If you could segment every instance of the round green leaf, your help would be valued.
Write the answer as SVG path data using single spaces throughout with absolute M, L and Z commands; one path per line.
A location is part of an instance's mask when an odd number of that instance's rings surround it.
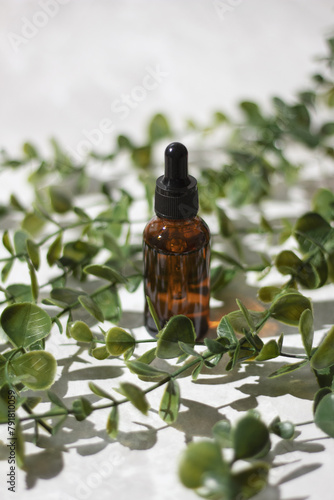
M 180 347 L 177 342 L 181 341 L 194 347 L 196 335 L 192 321 L 187 316 L 179 315 L 171 318 L 160 333 L 158 338 L 156 354 L 158 358 L 167 359 L 174 358 L 179 356 L 184 353 Z
M 28 347 L 35 342 L 44 338 L 50 333 L 52 323 L 49 315 L 42 309 L 35 304 L 27 303 L 20 303 L 11 305 L 5 308 L 1 316 L 1 326 L 14 346 L 19 347 Z
M 93 357 L 99 360 L 103 360 L 109 357 L 109 353 L 105 345 L 101 347 L 97 347 L 92 350 L 92 353 Z
M 295 326 L 299 325 L 299 320 L 302 313 L 306 308 L 312 310 L 310 300 L 297 292 L 292 292 L 281 296 L 273 302 L 270 308 L 270 312 L 272 317 L 277 320 L 284 323 Z
M 290 274 L 294 275 L 297 274 L 299 269 L 303 264 L 302 260 L 293 252 L 289 250 L 284 250 L 276 257 L 275 264 L 279 272 L 284 275 Z
M 10 361 L 10 375 L 14 375 L 29 388 L 35 390 L 43 390 L 48 388 L 53 384 L 56 373 L 57 364 L 55 359 L 49 352 L 38 350 L 40 351 L 32 351 L 24 354 Z
M 330 225 L 322 216 L 317 213 L 313 212 L 309 212 L 298 219 L 295 225 L 294 232 L 296 238 L 303 253 L 307 253 L 320 247 L 315 244 L 317 243 L 322 246 L 326 240 L 331 229 Z
M 213 472 L 221 473 L 224 469 L 224 464 L 222 458 L 221 450 L 218 444 L 211 441 L 203 441 L 199 442 L 194 442 L 190 443 L 181 458 L 179 469 L 179 476 L 182 483 L 186 487 L 194 489 L 202 486 L 203 480 L 206 473 Z
M 252 457 L 259 453 L 268 445 L 269 439 L 269 432 L 265 424 L 258 419 L 250 415 L 247 415 L 238 422 L 234 430 L 233 437 L 235 459 L 244 459 Z
M 71 325 L 69 329 L 69 330 L 71 337 L 80 342 L 90 342 L 93 338 L 92 332 L 91 331 L 87 324 L 82 321 L 77 321 Z
M 71 209 L 72 205 L 71 200 L 69 194 L 65 192 L 63 187 L 59 186 L 49 186 L 49 194 L 53 210 L 58 213 L 65 213 Z
M 334 325 L 326 335 L 319 346 L 316 351 L 313 355 L 311 359 L 311 366 L 316 370 L 322 370 L 328 368 L 334 364 Z
M 135 339 L 128 333 L 123 329 L 119 327 L 114 327 L 107 331 L 106 338 L 106 347 L 109 353 L 113 356 L 119 356 L 125 352 L 129 349 L 135 346 Z
M 315 415 L 315 422 L 318 427 L 324 432 L 331 437 L 334 437 L 334 393 L 331 393 L 324 396 L 318 404 L 316 408 Z
M 73 400 L 72 408 L 74 412 L 74 415 L 77 421 L 81 421 L 83 420 L 92 413 L 93 409 L 91 404 L 87 398 L 81 397 L 80 398 L 74 401 Z

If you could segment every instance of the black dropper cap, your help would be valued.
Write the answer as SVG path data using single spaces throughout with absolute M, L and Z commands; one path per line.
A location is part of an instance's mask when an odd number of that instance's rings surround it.
M 198 198 L 197 183 L 196 179 L 188 174 L 188 152 L 185 146 L 178 142 L 173 142 L 166 147 L 165 154 L 165 174 L 156 180 L 155 201 L 155 211 L 158 216 L 173 219 L 186 219 L 196 217 L 198 210 Z

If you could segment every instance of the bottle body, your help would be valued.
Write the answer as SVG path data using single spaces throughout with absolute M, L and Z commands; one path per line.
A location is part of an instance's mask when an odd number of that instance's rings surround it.
M 207 331 L 209 324 L 210 273 L 210 231 L 205 222 L 198 216 L 187 219 L 171 219 L 154 216 L 145 227 L 143 238 L 144 266 L 144 292 L 151 300 L 156 310 L 162 327 L 173 315 L 184 314 L 193 321 L 198 339 L 203 337 Z M 158 333 L 146 303 L 145 308 L 145 326 L 152 335 Z

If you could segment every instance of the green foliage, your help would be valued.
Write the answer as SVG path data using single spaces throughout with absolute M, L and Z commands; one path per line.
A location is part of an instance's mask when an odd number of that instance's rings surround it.
M 333 437 L 334 326 L 330 327 L 320 344 L 315 346 L 313 317 L 317 312 L 303 292 L 334 283 L 334 193 L 322 184 L 313 194 L 309 211 L 298 217 L 271 221 L 260 202 L 271 195 L 277 179 L 288 185 L 295 181 L 302 166 L 295 165 L 288 159 L 287 146 L 298 144 L 307 150 L 316 150 L 318 157 L 333 159 L 333 121 L 321 121 L 318 106 L 334 107 L 334 89 L 332 79 L 317 72 L 310 85 L 298 93 L 293 103 L 274 96 L 271 109 L 265 112 L 256 102 L 241 101 L 242 123 L 235 123 L 221 111 L 215 112 L 203 130 L 190 119 L 186 126 L 203 135 L 204 157 L 206 138 L 224 128 L 226 140 L 217 143 L 217 152 L 224 150 L 224 160 L 206 160 L 198 175 L 201 210 L 213 214 L 218 231 L 213 237 L 211 277 L 211 296 L 221 301 L 234 292 L 233 283 L 251 272 L 262 278 L 277 270 L 285 282 L 261 287 L 257 295 L 263 305 L 248 307 L 247 302 L 236 299 L 237 308 L 224 315 L 218 322 L 217 335 L 198 342 L 191 320 L 184 316 L 175 316 L 163 327 L 151 301 L 147 299 L 149 309 L 158 331 L 157 339 L 138 339 L 118 325 L 122 315 L 121 297 L 138 289 L 142 279 L 141 237 L 129 216 L 136 207 L 130 193 L 113 181 L 91 179 L 89 161 L 115 163 L 120 155 L 126 156 L 145 192 L 148 213 L 152 213 L 155 182 L 155 148 L 175 133 L 167 117 L 159 113 L 150 120 L 143 143 L 137 145 L 130 136 L 118 135 L 114 148 L 105 155 L 92 151 L 80 165 L 74 163 L 55 139 L 51 140 L 52 156 L 44 158 L 32 143 L 25 142 L 18 157 L 12 158 L 4 151 L 0 152 L 2 170 L 29 167 L 29 179 L 36 197 L 29 207 L 13 193 L 9 203 L 0 207 L 0 220 L 15 221 L 15 227 L 2 232 L 1 284 L 2 304 L 1 325 L 5 344 L 0 357 L 0 422 L 6 422 L 8 389 L 15 391 L 17 408 L 27 413 L 26 419 L 35 421 L 35 441 L 39 425 L 54 436 L 68 417 L 83 421 L 94 411 L 107 408 L 106 433 L 112 439 L 117 439 L 120 417 L 119 406 L 129 402 L 143 414 L 148 415 L 147 393 L 164 386 L 158 412 L 165 425 L 177 423 L 180 404 L 180 388 L 177 378 L 187 376 L 198 382 L 224 360 L 227 373 L 245 362 L 256 366 L 260 375 L 264 362 L 276 358 L 277 367 L 268 379 L 290 375 L 304 367 L 311 368 L 320 387 L 314 398 L 314 423 L 328 436 Z M 296 425 L 276 417 L 268 427 L 253 411 L 233 424 L 224 419 L 213 426 L 213 439 L 190 443 L 181 458 L 179 476 L 184 485 L 207 498 L 223 499 L 251 498 L 267 485 L 269 464 L 257 461 L 269 452 L 271 432 L 282 439 L 293 439 Z M 110 365 L 122 363 L 122 369 L 137 375 L 141 385 L 122 381 L 117 389 L 124 399 L 117 399 L 93 382 L 89 382 L 92 397 L 105 400 L 93 404 L 80 394 L 69 409 L 50 388 L 55 379 L 57 361 L 47 350 L 48 337 L 64 330 L 61 319 L 65 319 L 67 337 L 72 344 L 74 340 L 94 358 Z M 284 347 L 285 335 L 267 340 L 261 336 L 263 327 L 274 320 L 294 328 L 300 333 L 304 353 L 297 355 Z M 274 244 L 276 256 L 272 258 L 259 252 L 250 255 L 244 241 L 252 232 Z M 253 203 L 258 215 L 258 224 L 240 228 L 231 208 Z M 33 413 L 41 395 L 24 396 L 25 389 L 43 391 L 52 408 L 44 414 Z M 18 466 L 24 466 L 24 437 L 19 416 L 16 427 Z M 329 71 L 334 68 L 334 41 L 333 37 L 327 41 Z M 99 206 L 82 206 L 82 196 L 97 195 Z M 23 269 L 21 281 L 14 284 L 12 277 L 17 261 Z M 142 342 L 153 342 L 153 346 L 138 356 L 135 347 Z M 46 263 L 52 268 L 46 282 L 45 275 Z M 54 418 L 51 428 L 45 419 Z M 243 463 L 242 471 L 235 462 Z M 281 358 L 291 361 L 285 365 Z

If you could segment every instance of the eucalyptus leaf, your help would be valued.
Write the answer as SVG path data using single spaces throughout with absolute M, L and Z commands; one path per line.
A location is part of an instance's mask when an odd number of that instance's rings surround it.
M 312 356 L 311 361 L 311 365 L 313 369 L 318 370 L 322 370 L 331 367 L 334 363 L 334 325 L 327 333 L 315 352 Z
M 308 362 L 307 358 L 306 360 L 299 361 L 295 363 L 288 364 L 281 367 L 280 368 L 269 375 L 269 378 L 275 378 L 279 376 L 285 375 L 302 368 L 308 363 Z
M 108 399 L 112 401 L 115 401 L 115 399 L 108 393 L 103 389 L 98 386 L 94 383 L 93 382 L 89 382 L 89 387 L 93 393 L 99 396 L 100 397 Z
M 161 332 L 158 338 L 156 353 L 157 357 L 164 359 L 176 358 L 182 354 L 182 348 L 181 350 L 177 342 L 181 341 L 193 347 L 196 339 L 196 335 L 192 321 L 187 316 L 179 315 L 171 318 Z
M 316 408 L 314 417 L 315 423 L 318 427 L 330 437 L 334 437 L 334 393 L 332 393 L 325 395 L 318 404 Z
M 150 406 L 146 398 L 145 394 L 139 387 L 131 383 L 125 382 L 120 384 L 120 392 L 140 411 L 145 415 L 147 415 L 149 410 Z
M 106 335 L 106 347 L 110 355 L 115 356 L 119 356 L 126 352 L 129 349 L 135 346 L 135 339 L 128 333 L 123 329 L 119 327 L 114 327 L 109 329 Z
M 49 186 L 49 194 L 51 202 L 52 207 L 55 212 L 62 214 L 67 212 L 72 209 L 72 204 L 70 195 L 65 191 L 63 186 Z
M 106 428 L 108 434 L 110 438 L 115 439 L 117 438 L 118 433 L 119 415 L 118 408 L 117 406 L 113 406 L 108 416 L 108 418 Z
M 309 299 L 297 292 L 295 293 L 288 293 L 284 295 L 279 296 L 272 304 L 270 308 L 270 313 L 273 318 L 281 322 L 294 326 L 298 326 L 301 314 L 307 309 L 312 310 L 311 304 Z
M 232 429 L 231 424 L 228 420 L 224 419 L 217 422 L 216 422 L 212 428 L 212 432 L 213 436 L 220 446 L 224 448 L 227 447 L 232 447 Z
M 146 296 L 146 299 L 149 310 L 152 317 L 154 321 L 156 327 L 158 331 L 159 332 L 161 328 L 160 323 L 159 317 L 149 296 Z
M 204 365 L 204 361 L 202 358 L 197 365 L 195 367 L 192 372 L 191 376 L 193 381 L 195 381 L 197 380 L 200 373 Z
M 62 234 L 60 233 L 51 244 L 47 252 L 47 261 L 50 267 L 51 267 L 59 260 L 61 256 L 62 246 Z
M 175 380 L 170 380 L 167 385 L 164 392 L 163 396 L 161 400 L 159 411 L 159 415 L 168 425 L 173 424 L 177 420 L 180 403 L 180 390 L 178 382 Z
M 183 485 L 188 488 L 195 489 L 200 487 L 203 483 L 205 475 L 209 472 L 216 472 L 220 475 L 225 468 L 220 448 L 216 442 L 202 440 L 204 441 L 190 443 L 185 451 L 184 451 L 180 461 L 179 470 L 179 477 Z
M 93 408 L 91 404 L 87 398 L 81 397 L 80 398 L 74 401 L 73 400 L 72 409 L 75 417 L 77 421 L 82 421 L 86 419 L 92 412 Z
M 90 342 L 93 338 L 92 332 L 91 331 L 87 324 L 82 321 L 78 320 L 71 325 L 69 329 L 70 335 L 71 337 L 80 342 Z
M 26 243 L 28 255 L 36 271 L 37 269 L 38 271 L 40 264 L 40 259 L 39 246 L 32 240 L 28 238 L 26 241 Z
M 15 254 L 14 253 L 14 249 L 9 236 L 8 230 L 5 230 L 2 237 L 2 242 L 4 246 L 11 255 Z
M 156 349 L 155 347 L 145 352 L 142 355 L 137 358 L 137 362 L 138 361 L 142 363 L 148 364 L 148 365 L 153 362 L 154 359 L 156 359 Z
M 126 278 L 122 276 L 119 272 L 115 270 L 110 267 L 103 265 L 89 265 L 84 268 L 84 272 L 88 274 L 91 274 L 111 282 L 114 284 L 117 283 L 126 283 Z
M 279 347 L 277 343 L 274 339 L 271 339 L 263 345 L 260 352 L 255 359 L 260 362 L 263 361 L 277 357 L 280 355 L 280 351 Z
M 267 286 L 260 288 L 258 291 L 258 296 L 259 300 L 265 303 L 271 303 L 275 298 L 278 294 L 282 292 L 282 289 L 274 286 Z
M 48 352 L 39 350 L 26 353 L 10 361 L 10 375 L 13 375 L 25 385 L 29 388 L 35 390 L 43 390 L 48 388 L 53 384 L 56 373 L 57 364 L 55 358 Z
M 66 406 L 63 402 L 56 394 L 51 391 L 48 391 L 47 394 L 50 401 L 58 407 L 61 408 L 65 409 L 67 412 L 67 408 Z
M 105 345 L 101 347 L 97 347 L 93 349 L 92 348 L 92 353 L 93 357 L 99 360 L 103 360 L 109 357 L 109 353 Z
M 235 460 L 240 459 L 244 459 L 256 456 L 258 454 L 268 445 L 269 439 L 269 431 L 263 422 L 249 414 L 238 421 L 233 433 L 233 443 L 235 458 Z
M 101 310 L 94 300 L 94 299 L 87 295 L 79 295 L 78 300 L 83 307 L 89 312 L 92 316 L 100 322 L 104 322 L 104 318 L 103 314 Z
M 35 342 L 44 338 L 50 333 L 52 323 L 49 315 L 42 309 L 35 304 L 27 303 L 12 304 L 3 310 L 1 317 L 1 325 L 10 340 L 15 347 L 28 347 Z
M 307 356 L 309 357 L 311 356 L 313 340 L 314 333 L 313 324 L 313 315 L 311 309 L 307 309 L 300 315 L 299 326 L 299 330 L 301 334 L 303 343 Z
M 126 365 L 130 370 L 132 372 L 138 375 L 141 379 L 146 381 L 161 380 L 167 377 L 168 373 L 159 370 L 151 366 L 146 364 L 139 361 L 126 361 Z

